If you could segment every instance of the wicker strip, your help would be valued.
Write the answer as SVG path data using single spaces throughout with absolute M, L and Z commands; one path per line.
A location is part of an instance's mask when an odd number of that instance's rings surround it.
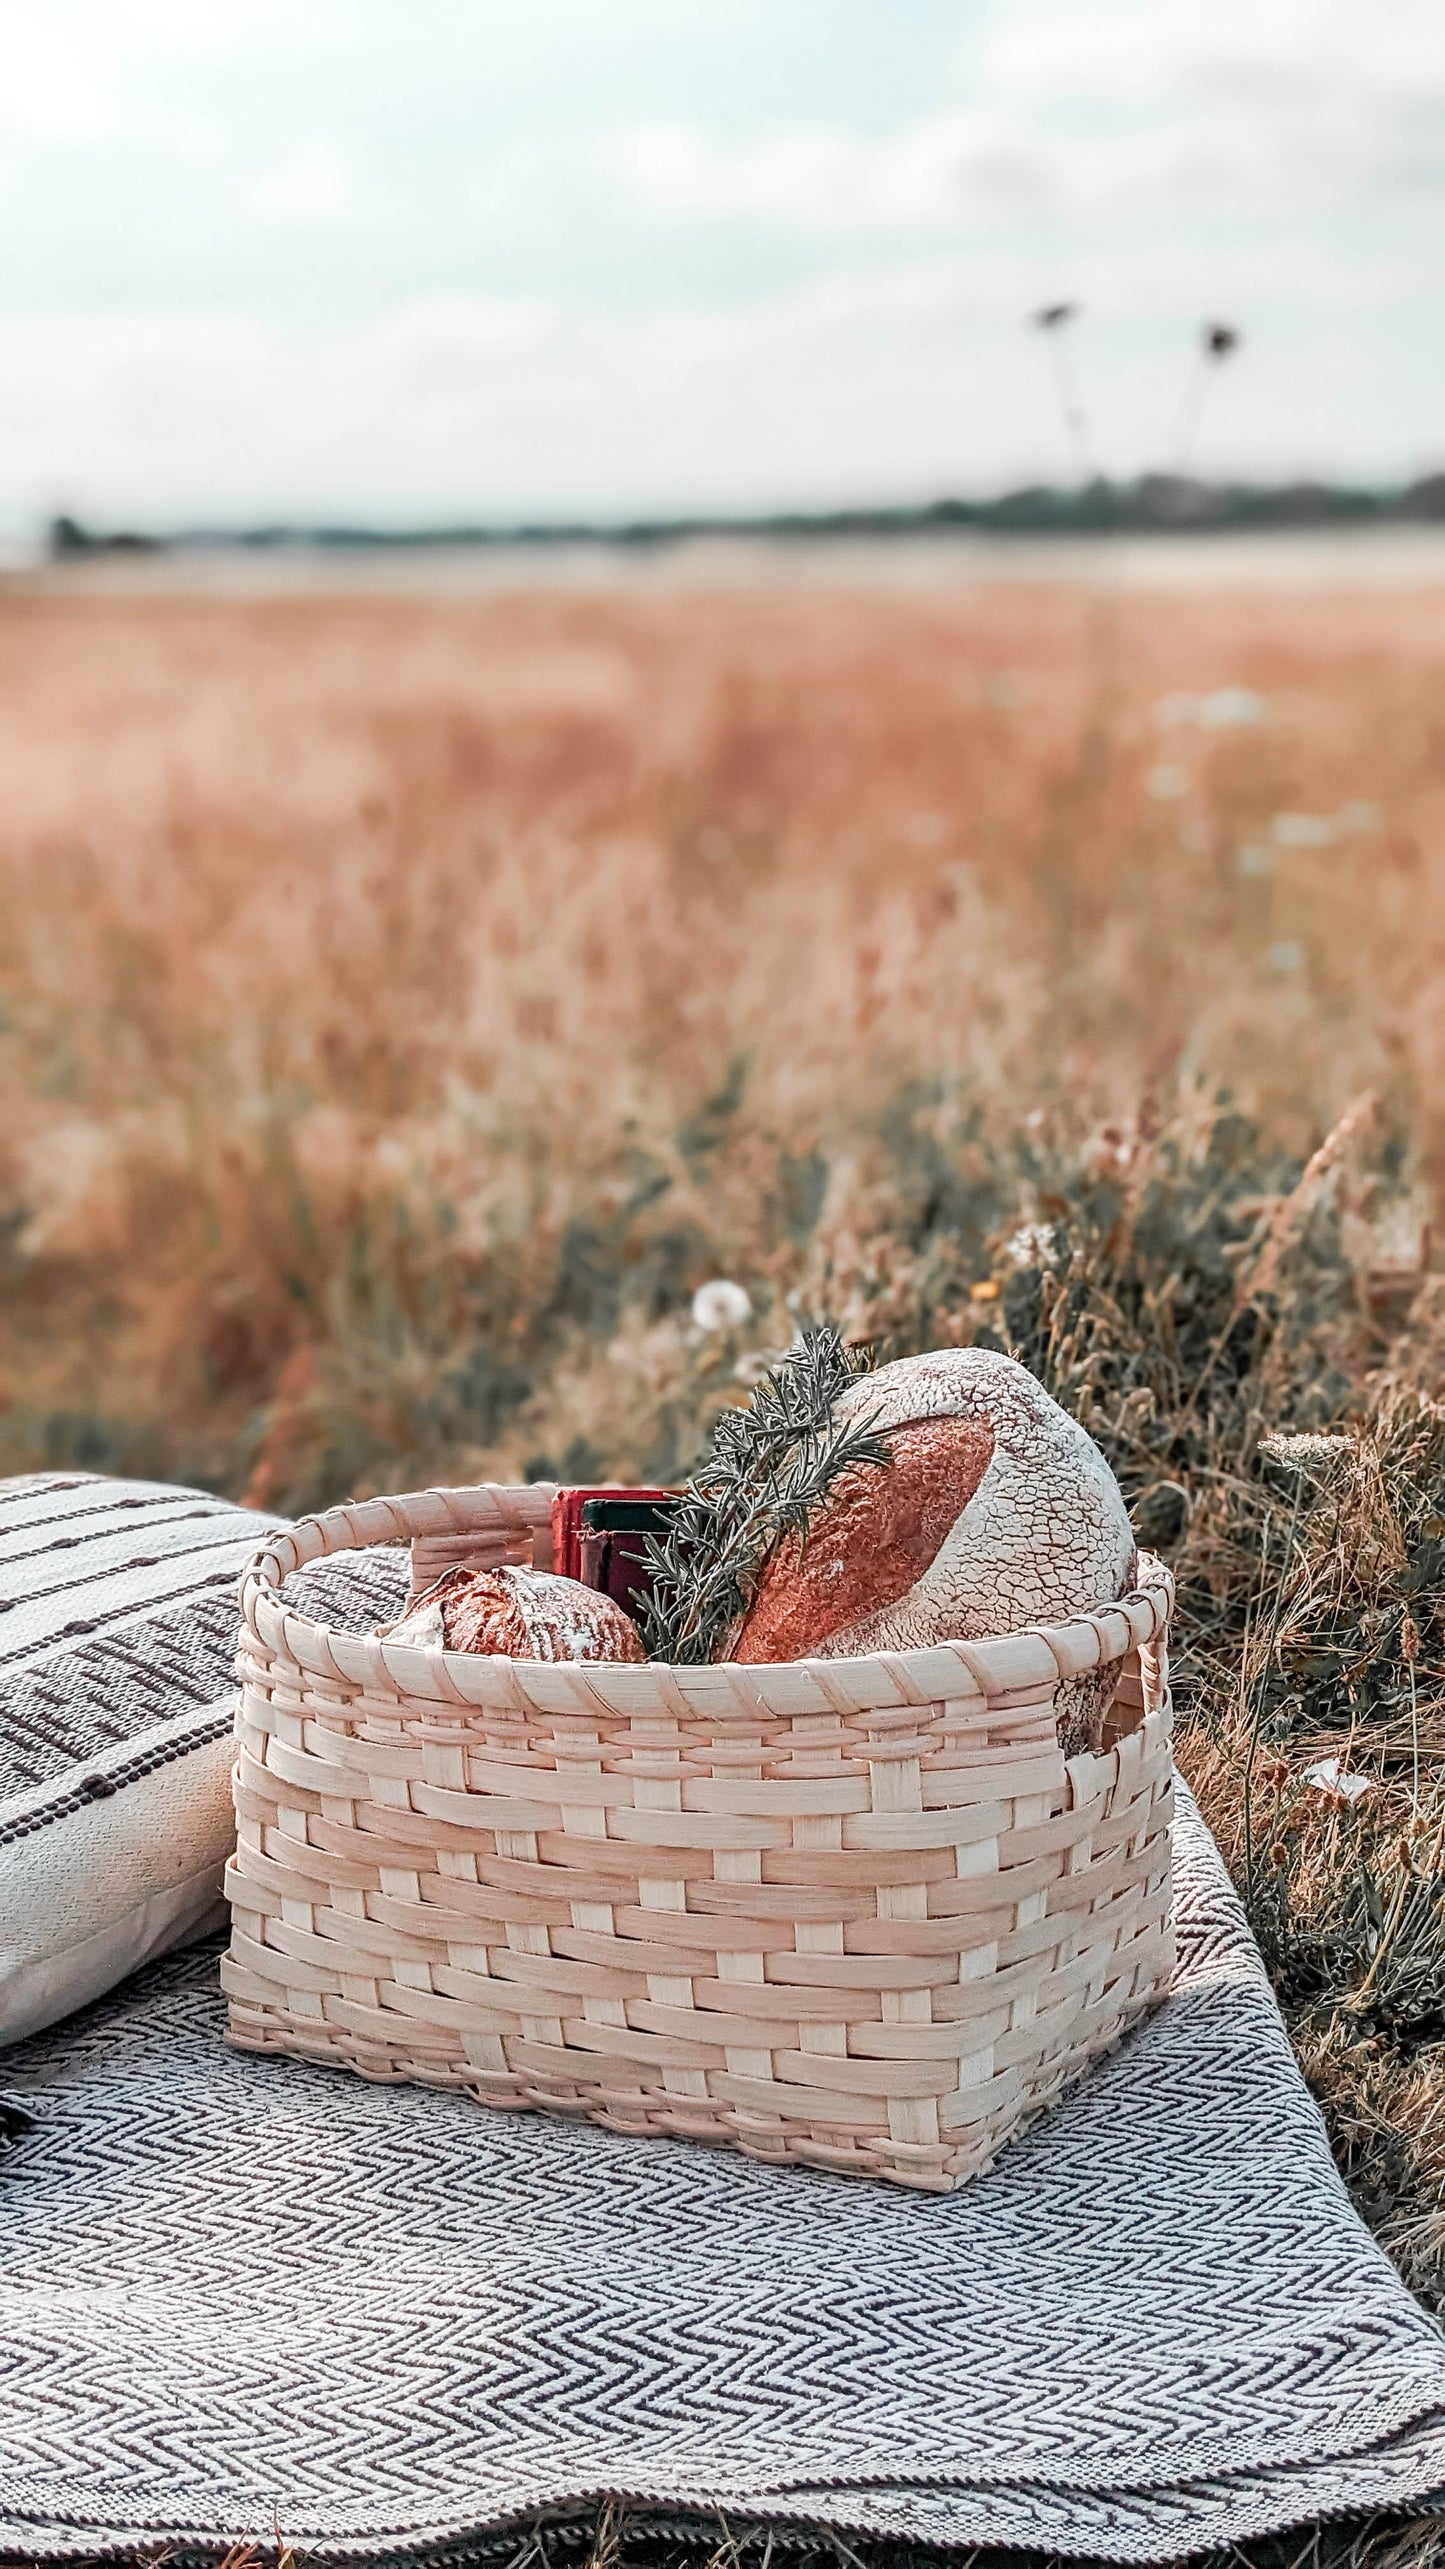
M 280 1592 L 292 1571 L 330 1551 L 409 1538 L 417 1585 L 451 1561 L 543 1558 L 551 1488 L 430 1491 L 338 1509 L 270 1538 L 243 1584 L 232 1945 L 224 1970 L 235 2044 L 348 2066 L 366 2077 L 459 2088 L 488 2104 L 584 2114 L 618 2129 L 722 2141 L 749 2152 L 947 2192 L 976 2173 L 1162 1995 L 1171 1969 L 1169 1573 L 1146 1558 L 1138 1593 L 1101 1613 L 1005 1637 L 856 1660 L 696 1668 L 520 1662 L 402 1646 L 323 1628 L 288 1609 Z M 1063 1761 L 1052 1700 L 1061 1680 L 1107 1664 L 1120 1667 L 1103 1754 Z

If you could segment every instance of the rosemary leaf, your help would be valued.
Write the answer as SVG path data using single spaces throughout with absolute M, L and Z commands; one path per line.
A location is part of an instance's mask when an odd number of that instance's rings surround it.
M 723 1656 L 742 1622 L 764 1566 L 781 1540 L 805 1540 L 816 1511 L 839 1476 L 854 1465 L 886 1466 L 891 1458 L 886 1434 L 866 1417 L 839 1428 L 833 1418 L 836 1401 L 868 1368 L 868 1357 L 845 1348 L 835 1329 L 827 1325 L 806 1330 L 775 1368 L 758 1384 L 747 1409 L 725 1411 L 717 1422 L 710 1452 L 680 1497 L 665 1543 L 649 1536 L 645 1549 L 652 1594 L 641 1598 L 639 1618 L 649 1657 L 678 1664 L 702 1664 Z

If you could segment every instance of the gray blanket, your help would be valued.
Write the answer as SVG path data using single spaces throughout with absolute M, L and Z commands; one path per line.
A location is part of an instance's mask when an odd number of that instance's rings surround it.
M 158 1965 L 87 2016 L 6 2058 L 0 2088 L 34 2114 L 36 2128 L 0 2155 L 0 2544 L 40 2557 L 280 2532 L 319 2557 L 402 2555 L 603 2491 L 957 2542 L 1008 2542 L 1149 2562 L 1329 2512 L 1415 2501 L 1445 2487 L 1445 2347 L 1350 2210 L 1217 1853 L 1184 1795 L 1179 1832 L 1182 1975 L 1164 2011 L 977 2185 L 945 2200 L 760 2165 L 684 2143 L 646 2142 L 224 2050 L 214 1948 Z

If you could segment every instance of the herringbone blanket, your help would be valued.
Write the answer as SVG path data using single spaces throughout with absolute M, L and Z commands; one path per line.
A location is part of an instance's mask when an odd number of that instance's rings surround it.
M 1407 2502 L 1445 2488 L 1445 2349 L 1349 2208 L 1214 1847 L 1185 1795 L 1178 1834 L 1183 1971 L 1165 2010 L 977 2186 L 944 2200 L 594 2130 L 225 2051 L 214 1948 L 156 1966 L 110 2001 L 5 2060 L 0 2083 L 36 2120 L 0 2159 L 4 2288 L 0 2351 L 0 2545 L 47 2558 L 280 2531 L 325 2559 L 412 2555 L 602 2491 L 958 2542 L 1005 2541 L 1145 2562 L 1333 2511 Z

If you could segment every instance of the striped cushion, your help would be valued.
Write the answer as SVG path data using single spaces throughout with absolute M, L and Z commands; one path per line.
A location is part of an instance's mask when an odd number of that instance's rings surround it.
M 257 1515 L 204 1492 L 69 1473 L 0 1482 L 0 2043 L 17 2039 L 101 1993 L 139 1963 L 225 1920 L 219 1875 L 234 1838 L 229 1779 L 237 1580 L 266 1533 L 286 1520 Z M 366 1631 L 400 1611 L 407 1587 L 406 1553 L 382 1548 L 325 1562 L 297 1576 L 287 1591 L 300 1610 L 344 1628 Z

